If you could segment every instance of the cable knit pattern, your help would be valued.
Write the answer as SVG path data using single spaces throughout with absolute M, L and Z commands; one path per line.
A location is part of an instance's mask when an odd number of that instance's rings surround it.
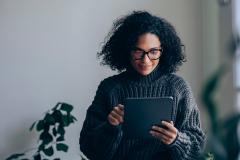
M 149 76 L 142 76 L 131 70 L 122 73 L 108 78 L 101 82 L 98 88 L 94 99 L 87 111 L 87 113 L 80 136 L 80 150 L 91 160 L 170 160 L 180 160 L 197 159 L 201 153 L 204 145 L 205 136 L 201 128 L 199 111 L 196 104 L 191 90 L 188 84 L 180 77 L 174 74 L 162 74 L 160 68 L 156 68 Z M 112 126 L 107 120 L 107 116 L 116 104 L 123 104 L 124 98 L 137 97 L 163 97 L 165 96 L 172 96 L 174 99 L 174 113 L 173 119 L 175 126 L 178 130 L 178 134 L 176 139 L 172 144 L 168 145 L 163 144 L 159 139 L 126 139 L 123 135 L 121 128 L 121 125 L 117 126 Z

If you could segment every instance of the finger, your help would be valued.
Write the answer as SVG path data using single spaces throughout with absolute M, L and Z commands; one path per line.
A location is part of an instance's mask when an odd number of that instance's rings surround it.
M 169 138 L 165 135 L 159 132 L 155 131 L 153 131 L 153 130 L 149 132 L 155 137 L 162 140 L 168 140 Z
M 124 111 L 119 108 L 121 107 L 114 107 L 114 111 L 118 114 L 122 116 L 124 116 Z
M 120 122 L 122 122 L 123 119 L 122 116 L 113 111 L 111 113 L 112 117 L 114 117 L 116 119 Z
M 161 124 L 167 127 L 168 128 L 172 127 L 174 125 L 170 122 L 166 121 L 161 121 Z
M 110 114 L 109 114 L 108 118 L 110 123 L 113 125 L 118 125 L 119 123 L 120 122 L 116 119 Z
M 166 139 L 161 139 L 161 140 L 163 143 L 168 145 L 171 144 L 171 141 L 170 141 Z
M 150 130 L 150 134 L 155 137 L 159 139 L 161 139 L 160 133 L 153 130 Z
M 170 138 L 163 134 L 160 134 L 161 140 L 168 142 L 170 141 Z
M 168 130 L 162 128 L 157 126 L 153 126 L 152 129 L 153 130 L 157 132 L 159 132 L 169 137 L 169 138 L 173 138 L 173 133 L 168 131 Z
M 116 105 L 122 108 L 124 108 L 124 105 L 120 104 Z
M 158 139 L 160 139 L 163 143 L 168 144 L 169 144 L 171 143 L 171 139 L 168 137 L 160 133 L 155 131 L 152 131 L 149 133 L 153 134 L 151 135 Z
M 175 139 L 174 133 L 169 133 L 171 132 L 166 133 L 165 131 L 165 133 L 156 131 L 154 132 L 158 133 L 158 135 L 162 138 L 166 139 L 167 140 L 171 140 Z
M 114 111 L 113 110 L 110 114 L 116 119 L 120 122 L 123 122 L 123 117 Z
M 124 109 L 124 105 L 120 104 L 118 104 L 117 107 L 121 110 L 123 111 Z
M 176 128 L 174 127 L 173 123 L 170 123 L 166 121 L 162 121 L 162 125 L 166 127 L 166 129 L 168 129 L 170 131 L 175 133 L 176 132 Z

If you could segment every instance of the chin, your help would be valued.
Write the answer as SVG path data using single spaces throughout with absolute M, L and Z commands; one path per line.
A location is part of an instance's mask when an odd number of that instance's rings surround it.
M 140 74 L 144 76 L 150 75 L 149 74 L 153 71 L 148 70 L 150 71 L 139 71 Z

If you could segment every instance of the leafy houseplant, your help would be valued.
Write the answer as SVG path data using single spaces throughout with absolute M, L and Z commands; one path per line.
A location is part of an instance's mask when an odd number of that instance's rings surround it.
M 224 119 L 220 119 L 219 116 L 219 110 L 217 104 L 217 103 L 214 99 L 215 94 L 218 88 L 220 82 L 224 75 L 224 74 L 233 66 L 226 63 L 224 63 L 209 79 L 203 88 L 202 96 L 201 97 L 210 119 L 210 130 L 211 136 L 209 140 L 210 149 L 212 154 L 207 154 L 205 157 L 206 160 L 211 159 L 211 158 L 217 160 L 235 160 L 238 158 L 240 150 L 240 146 L 238 136 L 238 129 L 240 118 L 240 114 L 238 113 L 232 115 Z M 240 40 L 238 36 L 231 44 L 230 53 L 235 53 L 236 48 L 240 45 Z M 234 54 L 231 54 L 231 58 L 233 58 Z
M 72 109 L 73 111 L 73 106 L 69 104 L 65 103 L 57 103 L 55 107 L 50 110 L 46 112 L 44 118 L 33 123 L 31 127 L 30 126 L 30 131 L 35 130 L 39 133 L 38 147 L 31 149 L 30 150 L 23 153 L 14 154 L 8 157 L 6 160 L 33 160 L 48 160 L 50 159 L 48 158 L 53 156 L 55 151 L 60 151 L 67 152 L 69 147 L 68 146 L 68 145 L 64 143 L 65 139 L 65 128 L 76 121 L 78 120 L 71 114 Z M 32 158 L 27 158 L 27 156 L 30 151 L 34 151 L 32 155 L 30 157 Z M 60 160 L 60 158 L 54 158 L 54 160 Z

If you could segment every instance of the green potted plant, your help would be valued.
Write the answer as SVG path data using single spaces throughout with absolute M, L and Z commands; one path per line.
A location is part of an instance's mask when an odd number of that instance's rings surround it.
M 237 160 L 239 155 L 240 147 L 239 141 L 237 133 L 238 128 L 240 119 L 240 114 L 238 113 L 233 114 L 226 118 L 220 120 L 218 105 L 214 98 L 220 83 L 225 73 L 231 69 L 232 65 L 227 63 L 223 63 L 219 68 L 209 79 L 203 87 L 203 90 L 201 96 L 203 102 L 208 114 L 210 121 L 210 128 L 208 142 L 209 148 L 207 148 L 209 152 L 205 155 L 203 159 L 207 160 L 211 159 L 220 160 Z M 238 37 L 231 43 L 230 52 L 230 58 L 233 58 L 236 49 L 239 44 L 240 46 L 240 40 Z
M 39 133 L 39 137 L 36 148 L 33 148 L 25 152 L 21 153 L 13 154 L 7 158 L 5 159 L 8 160 L 41 160 L 49 160 L 49 158 L 53 157 L 55 153 L 59 151 L 66 152 L 67 152 L 69 147 L 65 142 L 65 130 L 69 125 L 73 123 L 78 120 L 71 114 L 71 113 L 73 109 L 73 106 L 69 104 L 65 103 L 57 103 L 55 107 L 54 107 L 50 110 L 46 112 L 44 118 L 33 123 L 30 128 L 30 131 L 35 130 Z M 54 158 L 54 160 L 60 160 L 60 158 Z

